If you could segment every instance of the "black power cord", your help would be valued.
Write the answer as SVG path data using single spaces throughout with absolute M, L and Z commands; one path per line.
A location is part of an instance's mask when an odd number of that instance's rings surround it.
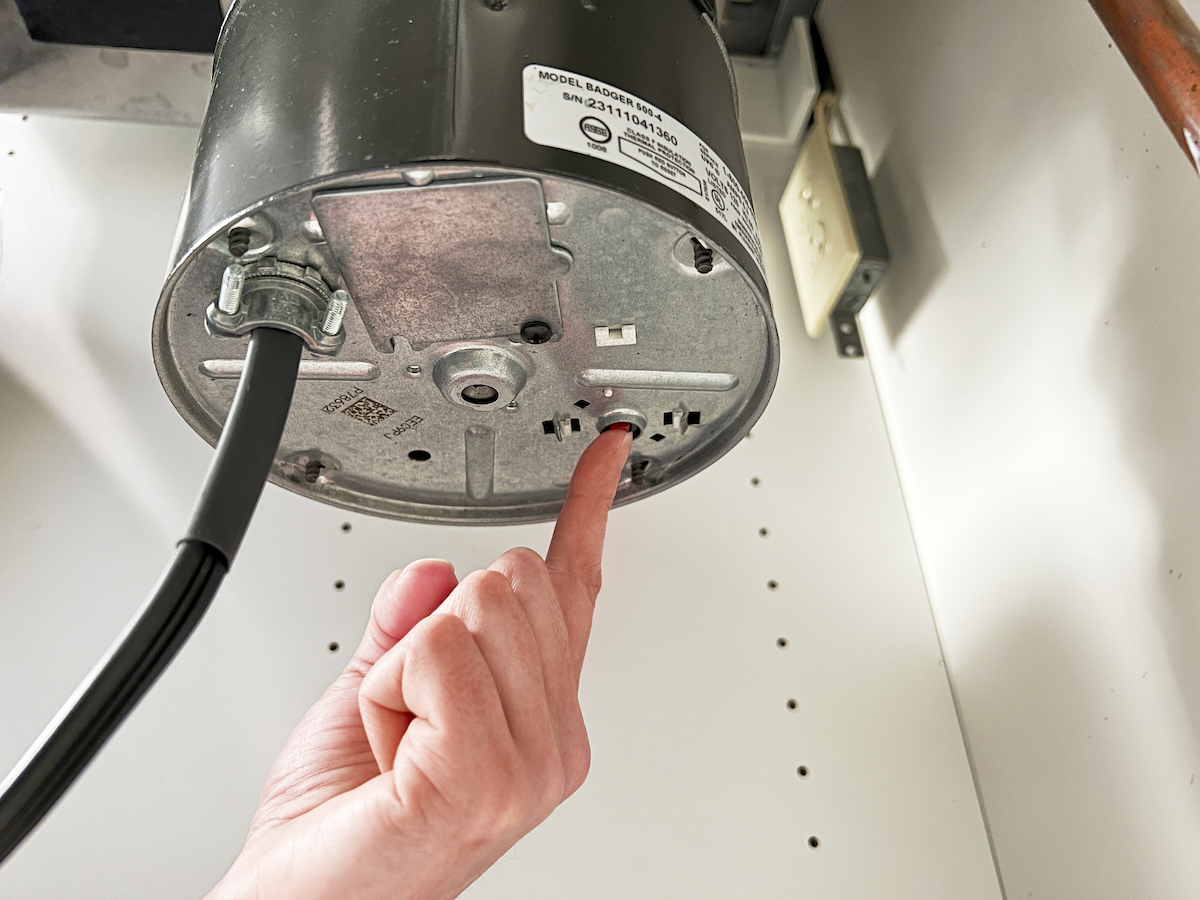
M 94 668 L 0 787 L 0 863 L 4 862 L 52 808 L 157 679 L 199 624 L 240 546 L 273 463 L 290 410 L 303 343 L 299 337 L 275 328 L 259 328 L 252 333 L 242 376 L 188 530 L 155 589 L 102 660 Z

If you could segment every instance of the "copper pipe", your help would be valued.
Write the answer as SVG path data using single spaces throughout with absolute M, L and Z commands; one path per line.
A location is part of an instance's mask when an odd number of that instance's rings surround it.
M 1200 30 L 1176 0 L 1089 0 L 1115 42 L 1195 168 L 1200 172 Z

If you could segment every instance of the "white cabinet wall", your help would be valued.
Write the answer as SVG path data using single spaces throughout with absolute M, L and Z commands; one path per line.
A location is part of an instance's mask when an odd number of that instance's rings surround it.
M 863 315 L 864 331 L 908 509 L 1008 898 L 1192 900 L 1200 895 L 1200 337 L 1200 183 L 1095 15 L 1084 0 L 1013 0 L 1009 2 L 825 0 L 819 17 L 855 136 L 865 145 L 895 259 L 887 283 Z

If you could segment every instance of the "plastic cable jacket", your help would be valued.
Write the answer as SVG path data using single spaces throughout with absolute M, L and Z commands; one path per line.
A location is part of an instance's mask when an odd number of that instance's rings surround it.
M 7 858 L 47 814 L 154 683 L 198 625 L 211 602 L 245 534 L 279 446 L 294 390 L 302 347 L 300 338 L 278 330 L 259 328 L 251 337 L 245 369 L 203 488 L 189 530 L 149 598 L 103 658 L 65 704 L 0 787 L 0 864 Z
M 204 485 L 201 490 L 185 539 L 203 542 L 219 549 L 231 565 L 240 545 L 271 469 L 288 416 L 295 387 L 303 343 L 299 337 L 281 330 L 264 327 L 253 332 L 242 377 Z M 238 423 L 236 428 L 227 427 L 232 422 Z
M 222 555 L 211 547 L 187 542 L 181 544 L 151 595 L 107 653 L 70 698 L 0 787 L 0 863 L 5 859 L 41 821 L 158 677 L 199 623 L 227 570 Z

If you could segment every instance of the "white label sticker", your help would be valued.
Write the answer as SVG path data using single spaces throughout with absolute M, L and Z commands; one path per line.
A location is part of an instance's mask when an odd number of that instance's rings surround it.
M 525 135 L 535 143 L 604 159 L 651 178 L 685 196 L 721 222 L 735 235 L 763 272 L 761 241 L 750 199 L 730 169 L 702 139 L 673 117 L 638 97 L 586 76 L 535 64 L 524 68 Z

